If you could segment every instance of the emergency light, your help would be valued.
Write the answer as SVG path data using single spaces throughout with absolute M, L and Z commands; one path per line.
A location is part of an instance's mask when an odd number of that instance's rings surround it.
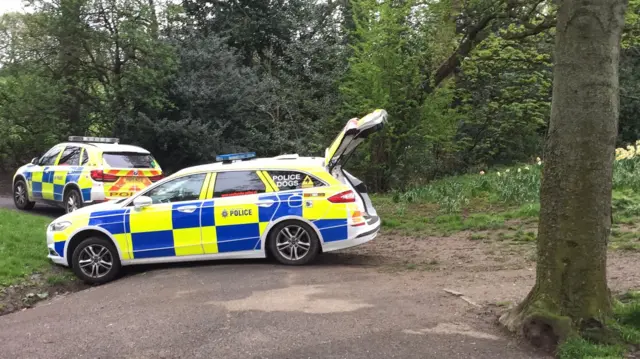
M 100 143 L 108 143 L 115 144 L 119 143 L 119 139 L 117 138 L 94 137 L 78 136 L 69 136 L 69 141 L 72 142 L 79 142 Z
M 224 163 L 229 163 L 235 160 L 245 160 L 250 159 L 256 157 L 256 153 L 254 152 L 248 152 L 246 153 L 225 154 L 216 156 L 216 161 L 221 161 Z

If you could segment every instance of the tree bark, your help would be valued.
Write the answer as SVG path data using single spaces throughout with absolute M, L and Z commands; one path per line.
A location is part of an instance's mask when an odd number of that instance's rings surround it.
M 606 277 L 606 252 L 611 219 L 612 172 L 617 131 L 619 99 L 618 68 L 621 35 L 627 0 L 565 0 L 560 3 L 557 18 L 553 93 L 550 125 L 546 147 L 540 198 L 541 205 L 537 247 L 536 285 L 521 304 L 500 318 L 501 323 L 511 330 L 519 331 L 535 344 L 554 346 L 572 332 L 585 336 L 600 335 L 605 327 L 605 321 L 611 314 L 611 302 Z

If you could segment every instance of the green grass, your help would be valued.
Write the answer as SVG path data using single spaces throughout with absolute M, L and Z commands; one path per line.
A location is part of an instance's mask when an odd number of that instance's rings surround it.
M 582 338 L 576 337 L 569 339 L 558 348 L 557 356 L 559 359 L 590 358 L 611 358 L 619 359 L 624 358 L 626 344 L 640 344 L 640 292 L 634 291 L 621 295 L 620 300 L 616 300 L 614 304 L 614 313 L 613 320 L 607 325 L 617 336 L 616 341 L 621 343 L 614 345 L 607 345 L 594 343 Z
M 426 203 L 396 203 L 390 195 L 373 195 L 372 199 L 377 210 L 382 219 L 382 227 L 388 231 L 409 235 L 446 236 L 463 230 L 478 231 L 505 229 L 515 225 L 517 229 L 521 226 L 514 222 L 528 223 L 537 219 L 539 208 L 539 204 L 527 204 L 509 208 L 487 205 L 487 201 L 473 201 L 469 203 L 470 210 L 465 213 L 442 213 L 436 204 Z M 501 233 L 502 239 L 513 238 L 513 234 Z
M 582 338 L 573 338 L 568 340 L 562 345 L 559 348 L 557 356 L 560 359 L 622 359 L 625 351 L 623 346 L 619 345 L 604 345 L 592 343 Z
M 535 230 L 540 212 L 539 195 L 539 184 L 542 166 L 534 165 L 523 165 L 512 168 L 490 171 L 486 174 L 470 174 L 441 179 L 424 186 L 388 195 L 376 195 L 371 197 L 382 218 L 382 225 L 385 230 L 404 235 L 431 236 L 449 236 L 461 231 L 489 231 L 481 235 L 488 239 L 523 244 L 535 242 L 537 237 Z M 616 162 L 614 170 L 614 187 L 612 199 L 613 217 L 613 225 L 610 243 L 612 249 L 631 251 L 640 251 L 640 213 L 640 178 L 635 171 L 640 171 L 640 157 Z M 469 238 L 477 240 L 482 236 L 471 234 Z
M 0 287 L 17 283 L 32 274 L 45 272 L 51 265 L 47 258 L 46 237 L 46 226 L 51 222 L 50 218 L 28 214 L 6 209 L 0 209 Z

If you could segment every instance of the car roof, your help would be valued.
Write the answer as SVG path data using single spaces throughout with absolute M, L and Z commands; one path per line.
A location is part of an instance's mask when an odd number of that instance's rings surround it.
M 323 163 L 324 157 L 301 157 L 295 155 L 284 155 L 275 157 L 263 158 L 258 158 L 242 161 L 238 161 L 230 163 L 217 162 L 185 168 L 175 173 L 177 174 L 184 174 L 208 171 L 221 171 L 275 169 L 289 170 L 302 169 L 309 169 L 313 168 L 324 169 Z
M 150 154 L 149 150 L 136 146 L 123 144 L 101 143 L 77 142 L 66 142 L 59 145 L 64 145 L 83 146 L 86 148 L 94 147 L 104 152 L 125 152 L 146 154 Z

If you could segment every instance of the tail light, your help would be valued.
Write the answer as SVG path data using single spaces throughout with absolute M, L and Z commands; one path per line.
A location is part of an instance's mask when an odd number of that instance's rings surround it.
M 90 175 L 93 180 L 103 182 L 113 182 L 117 181 L 118 177 L 118 176 L 106 173 L 105 174 L 103 170 L 91 170 Z
M 148 177 L 152 182 L 156 182 L 164 178 L 164 175 L 162 174 L 157 175 Z
M 354 211 L 351 218 L 350 224 L 353 226 L 361 226 L 366 224 L 365 220 L 361 211 Z
M 332 196 L 328 198 L 329 201 L 333 203 L 350 203 L 355 202 L 355 194 L 352 190 L 349 190 L 342 192 Z

